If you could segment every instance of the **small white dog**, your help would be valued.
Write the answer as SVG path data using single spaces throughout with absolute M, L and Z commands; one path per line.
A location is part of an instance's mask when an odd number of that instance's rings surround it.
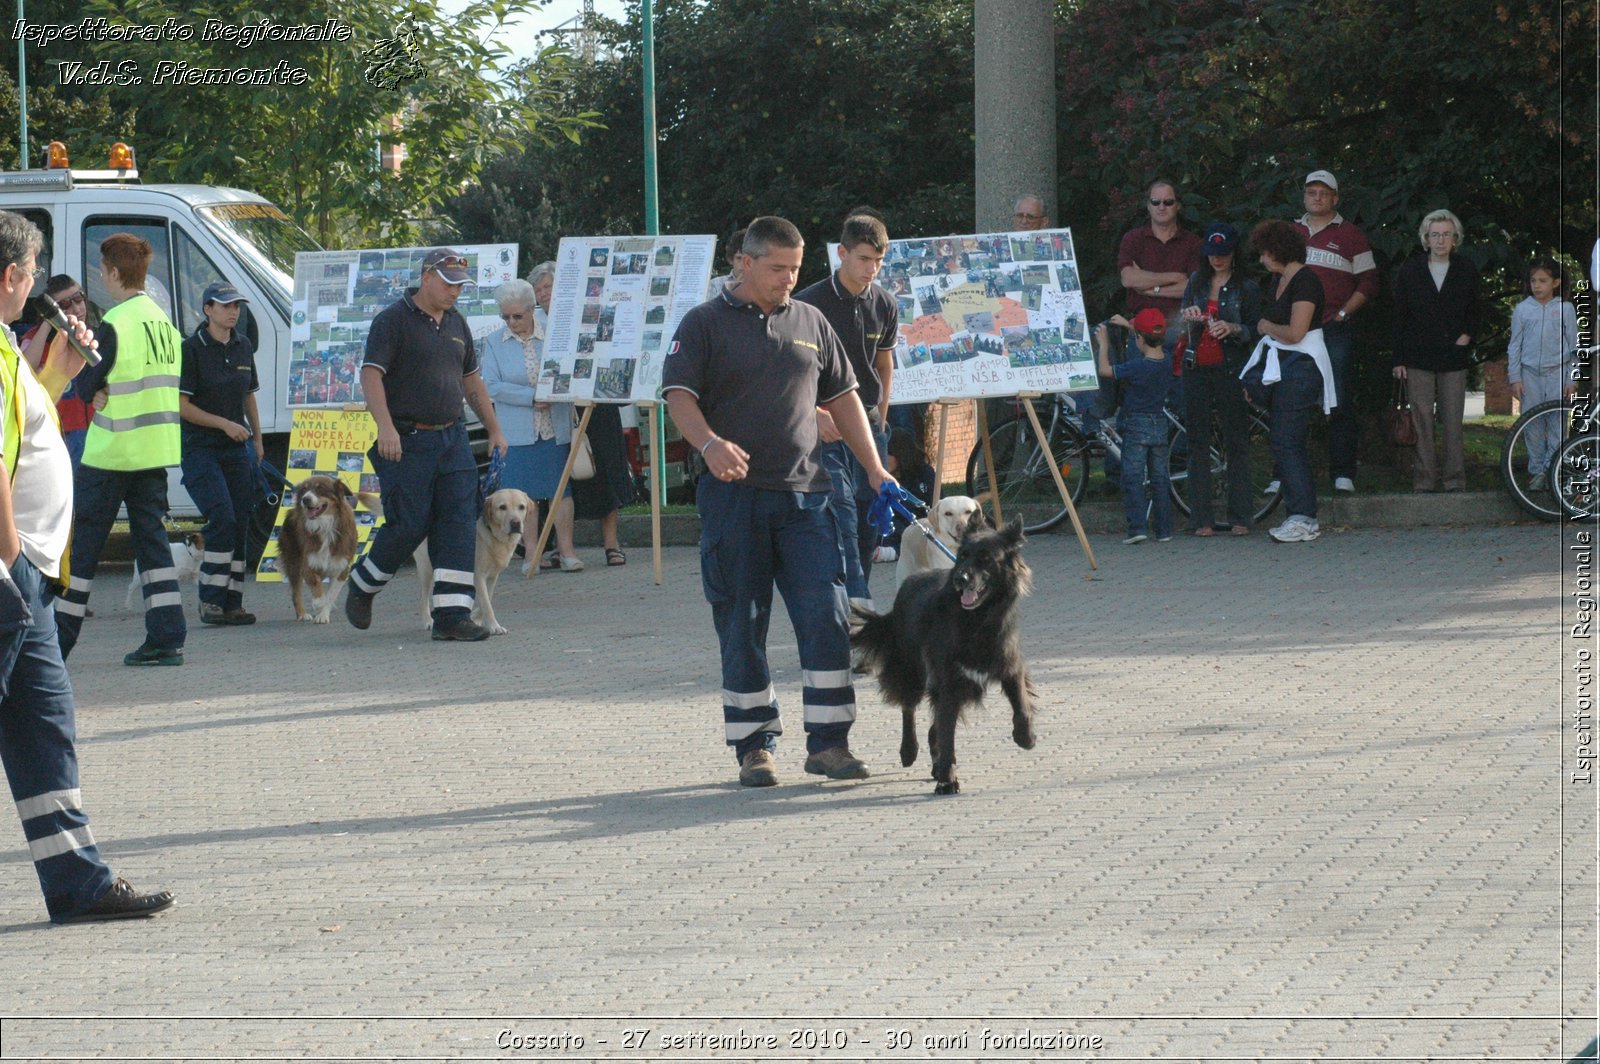
M 177 579 L 181 587 L 183 583 L 197 584 L 199 570 L 204 551 L 204 538 L 200 532 L 192 532 L 185 535 L 182 539 L 169 544 L 173 568 L 177 571 Z M 124 609 L 132 609 L 142 587 L 141 575 L 136 562 L 125 597 Z
M 921 527 L 915 524 L 904 529 L 896 568 L 895 591 L 909 576 L 920 572 L 948 570 L 954 567 L 953 561 L 929 541 Z M 938 539 L 954 554 L 958 546 L 962 532 L 970 516 L 980 508 L 977 500 L 966 496 L 947 496 L 942 498 L 927 520 Z

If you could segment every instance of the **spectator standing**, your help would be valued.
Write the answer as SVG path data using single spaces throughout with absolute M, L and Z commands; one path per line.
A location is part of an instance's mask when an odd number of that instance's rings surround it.
M 508 450 L 479 368 L 471 332 L 454 304 L 471 277 L 467 257 L 458 251 L 441 247 L 425 254 L 418 285 L 372 320 L 361 377 L 363 393 L 379 433 L 370 454 L 383 492 L 384 523 L 377 529 L 367 554 L 351 572 L 345 612 L 353 627 L 364 630 L 371 625 L 372 600 L 426 537 L 434 576 L 431 602 L 432 638 L 439 641 L 481 641 L 490 633 L 470 619 L 473 604 L 477 474 L 462 416 L 463 401 L 469 403 L 487 430 L 491 450 Z
M 831 326 L 816 308 L 789 299 L 803 258 L 803 239 L 791 222 L 762 216 L 748 227 L 737 266 L 739 283 L 689 311 L 681 321 L 664 364 L 663 395 L 684 439 L 701 451 L 708 468 L 696 490 L 701 522 L 702 579 L 720 644 L 726 742 L 735 752 L 744 786 L 773 786 L 778 782 L 773 754 L 782 728 L 765 652 L 774 585 L 781 591 L 797 638 L 802 673 L 807 772 L 837 779 L 866 778 L 869 769 L 847 747 L 855 710 L 846 619 L 847 603 L 828 476 L 817 462 L 817 406 L 825 406 L 876 490 L 891 478 L 880 462 L 847 356 Z
M 1532 262 L 1527 273 L 1528 296 L 1514 309 L 1508 352 L 1508 377 L 1511 393 L 1525 411 L 1543 402 L 1575 395 L 1576 388 L 1573 373 L 1576 366 L 1577 325 L 1573 304 L 1560 297 L 1564 268 L 1551 256 L 1541 256 Z M 1548 467 L 1561 441 L 1561 427 L 1550 423 L 1551 419 L 1536 419 L 1528 440 L 1530 487 L 1539 491 L 1548 486 Z
M 79 383 L 75 378 L 68 385 L 57 404 L 57 412 L 61 431 L 75 471 L 81 459 L 84 441 L 93 411 L 79 389 Z M 83 289 L 69 274 L 53 275 L 45 284 L 45 293 L 51 296 L 66 314 L 74 315 L 92 328 L 94 324 Z M 44 356 L 53 337 L 53 330 L 46 322 L 40 322 L 22 336 L 20 342 L 23 353 L 36 373 L 42 371 Z
M 1272 279 L 1263 299 L 1264 311 L 1255 328 L 1261 339 L 1247 361 L 1242 376 L 1257 402 L 1269 408 L 1271 415 L 1269 438 L 1275 465 L 1281 481 L 1289 517 L 1268 534 L 1278 542 L 1304 542 L 1318 538 L 1317 501 L 1307 442 L 1311 415 L 1320 397 L 1325 414 L 1336 403 L 1332 372 L 1322 334 L 1323 293 L 1316 274 L 1306 266 L 1306 243 L 1302 230 L 1289 222 L 1274 220 L 1257 224 L 1249 240 Z
M 1182 293 L 1191 275 L 1200 267 L 1203 257 L 1200 238 L 1179 225 L 1182 202 L 1175 184 L 1167 178 L 1158 178 L 1148 186 L 1146 198 L 1147 223 L 1124 234 L 1119 245 L 1118 262 L 1121 282 L 1126 292 L 1127 313 L 1130 318 L 1146 308 L 1160 311 L 1167 323 L 1166 347 L 1169 352 L 1176 339 Z
M 724 245 L 724 260 L 729 269 L 728 273 L 710 278 L 707 289 L 707 299 L 716 298 L 726 284 L 737 284 L 736 269 L 736 261 L 741 248 L 745 229 L 741 228 L 733 232 Z
M 1027 193 L 1018 197 L 1014 205 L 1013 224 L 1016 231 L 1036 231 L 1050 228 L 1051 219 L 1039 194 Z
M 1188 281 L 1181 302 L 1188 340 L 1184 360 L 1184 417 L 1189 455 L 1200 457 L 1189 462 L 1186 484 L 1192 534 L 1203 537 L 1214 534 L 1210 454 L 1213 422 L 1220 428 L 1227 465 L 1227 514 L 1232 535 L 1247 535 L 1252 511 L 1252 475 L 1248 439 L 1248 407 L 1237 377 L 1256 339 L 1255 324 L 1260 318 L 1260 285 L 1236 271 L 1237 230 L 1229 223 L 1213 223 L 1204 234 L 1205 260 Z
M 64 564 L 73 522 L 70 459 L 50 408 L 85 363 L 60 336 L 51 340 L 37 377 L 12 343 L 9 328 L 0 331 L 0 464 L 0 577 L 10 590 L 11 616 L 0 628 L 0 755 L 52 923 L 149 917 L 173 906 L 170 892 L 142 894 L 112 874 L 99 853 L 83 806 L 75 744 L 75 702 L 61 651 L 48 586 L 69 574 Z M 0 327 L 17 320 L 35 282 L 43 234 L 22 216 L 0 210 Z M 67 317 L 80 343 L 95 342 L 73 309 Z
M 1098 374 L 1118 379 L 1124 385 L 1117 427 L 1123 443 L 1122 488 L 1128 536 L 1122 542 L 1130 546 L 1145 542 L 1153 531 L 1158 542 L 1168 542 L 1173 536 L 1173 506 L 1170 494 L 1169 440 L 1164 409 L 1171 372 L 1170 357 L 1164 348 L 1168 320 L 1160 310 L 1148 307 L 1136 314 L 1131 322 L 1116 316 L 1110 322 L 1131 328 L 1140 357 L 1111 364 L 1110 343 L 1103 335 L 1097 344 Z
M 827 278 L 799 292 L 794 299 L 818 307 L 842 343 L 859 388 L 857 394 L 868 416 L 880 462 L 887 460 L 888 420 L 895 345 L 899 333 L 897 300 L 875 282 L 890 241 L 882 220 L 866 215 L 853 215 L 845 220 L 840 239 L 840 268 Z M 819 461 L 832 481 L 832 504 L 837 518 L 839 546 L 844 560 L 846 591 L 852 602 L 871 609 L 870 572 L 878 536 L 867 516 L 875 495 L 863 466 L 851 453 L 826 408 L 817 407 Z
M 480 355 L 481 372 L 488 395 L 495 404 L 497 418 L 508 445 L 505 463 L 498 486 L 522 491 L 534 499 L 538 480 L 536 443 L 538 439 L 534 381 L 540 364 L 542 341 L 536 330 L 536 286 L 528 281 L 514 279 L 501 285 L 494 293 L 503 327 L 484 338 Z M 522 540 L 524 555 L 534 548 L 538 534 L 537 522 L 531 519 L 524 523 Z M 540 266 L 529 276 L 540 277 L 549 288 L 549 275 L 539 275 Z
M 1472 342 L 1481 325 L 1480 277 L 1471 259 L 1455 254 L 1463 238 L 1462 224 L 1452 212 L 1440 209 L 1425 215 L 1417 233 L 1426 253 L 1405 261 L 1395 276 L 1396 331 L 1393 376 L 1405 382 L 1417 435 L 1413 471 L 1413 487 L 1415 492 L 1463 492 L 1466 485 L 1462 436 L 1467 372 L 1471 361 Z M 1435 407 L 1444 451 L 1442 475 L 1435 453 Z
M 204 624 L 236 626 L 254 624 L 255 616 L 242 608 L 248 528 L 256 506 L 259 480 L 258 465 L 264 453 L 260 419 L 255 394 L 259 387 L 253 343 L 236 328 L 245 299 L 233 286 L 221 281 L 207 286 L 202 297 L 203 323 L 183 342 L 178 408 L 182 421 L 182 482 L 208 520 L 202 531 L 204 545 L 199 577 L 200 619 Z
M 105 404 L 94 414 L 74 483 L 75 518 L 69 584 L 55 605 L 63 661 L 70 654 L 81 632 L 99 559 L 119 510 L 125 505 L 143 592 L 146 639 L 123 659 L 130 666 L 181 666 L 186 635 L 181 595 L 164 524 L 168 509 L 167 468 L 181 464 L 180 385 L 182 337 L 144 288 L 153 251 L 149 242 L 128 233 L 114 233 L 100 244 L 102 285 L 115 305 L 105 313 L 96 337 L 103 361 L 81 374 L 82 393 L 93 396 L 106 391 Z
M 1377 293 L 1378 277 L 1372 252 L 1364 232 L 1337 212 L 1340 196 L 1337 178 L 1328 170 L 1315 170 L 1305 177 L 1303 201 L 1306 212 L 1297 223 L 1307 239 L 1306 263 L 1315 273 L 1324 291 L 1321 326 L 1332 370 L 1337 404 L 1330 413 L 1328 429 L 1329 474 L 1336 492 L 1354 492 L 1357 469 L 1357 426 L 1354 400 L 1355 362 L 1352 320 Z

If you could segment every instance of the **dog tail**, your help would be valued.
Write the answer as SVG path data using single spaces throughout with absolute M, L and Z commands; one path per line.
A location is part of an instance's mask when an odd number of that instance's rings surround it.
M 895 641 L 891 617 L 852 604 L 850 643 L 859 654 L 853 672 L 864 675 L 876 672 L 893 649 Z
M 360 503 L 373 513 L 382 514 L 382 509 L 381 496 L 377 494 L 358 490 L 355 494 Z

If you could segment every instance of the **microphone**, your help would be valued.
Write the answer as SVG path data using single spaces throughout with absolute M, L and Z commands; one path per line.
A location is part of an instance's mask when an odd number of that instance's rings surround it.
M 79 340 L 60 307 L 52 297 L 47 294 L 40 294 L 36 299 L 36 305 L 40 310 L 42 319 L 64 335 L 70 345 L 86 362 L 90 366 L 98 365 L 101 360 L 99 353 Z

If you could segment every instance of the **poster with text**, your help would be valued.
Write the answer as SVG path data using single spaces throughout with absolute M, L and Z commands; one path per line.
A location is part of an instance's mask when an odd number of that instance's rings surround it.
M 360 369 L 372 320 L 419 284 L 422 260 L 431 247 L 298 253 L 295 263 L 287 405 L 292 408 L 343 406 L 362 403 Z M 502 327 L 494 294 L 499 285 L 516 277 L 517 248 L 516 244 L 466 246 L 462 248 L 475 281 L 464 286 L 455 307 L 467 320 L 475 339 Z
M 1080 281 L 1070 229 L 891 240 L 878 280 L 898 301 L 900 325 L 890 403 L 928 402 L 944 398 L 969 398 L 1092 389 L 1097 383 Z M 833 268 L 839 265 L 838 245 L 829 245 Z
M 354 493 L 361 491 L 379 494 L 379 483 L 368 454 L 377 436 L 376 423 L 366 410 L 323 410 L 301 409 L 293 412 L 285 477 L 293 487 L 312 475 L 325 476 L 341 482 Z M 278 555 L 278 538 L 285 518 L 297 502 L 292 488 L 285 488 L 270 536 L 257 567 L 257 582 L 282 581 Z M 363 554 L 372 533 L 382 521 L 382 513 L 370 511 L 358 499 L 354 504 L 359 547 L 357 556 Z
M 716 240 L 713 236 L 564 237 L 560 243 L 543 364 L 536 387 L 540 401 L 626 403 L 657 399 L 666 349 L 683 314 L 705 300 Z

